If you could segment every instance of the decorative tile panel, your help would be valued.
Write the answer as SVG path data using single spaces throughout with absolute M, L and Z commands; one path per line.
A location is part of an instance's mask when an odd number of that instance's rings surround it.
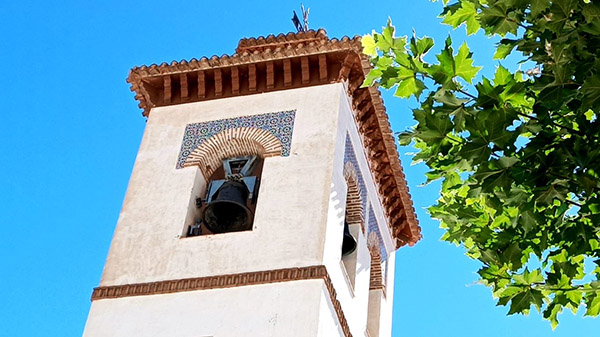
M 291 110 L 264 114 L 217 120 L 205 122 L 189 124 L 186 126 L 179 157 L 178 156 L 177 169 L 183 168 L 187 158 L 197 148 L 208 139 L 226 130 L 240 128 L 254 128 L 266 131 L 270 133 L 280 141 L 282 146 L 282 156 L 289 156 L 294 122 L 295 118 L 295 110 Z

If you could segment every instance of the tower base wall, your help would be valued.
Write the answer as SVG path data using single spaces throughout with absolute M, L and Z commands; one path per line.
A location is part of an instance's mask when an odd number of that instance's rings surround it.
M 133 336 L 148 337 L 234 337 L 245 336 L 328 337 L 343 336 L 340 326 L 327 289 L 323 280 L 301 280 L 288 282 L 174 293 L 98 300 L 93 302 L 83 337 L 129 337 Z

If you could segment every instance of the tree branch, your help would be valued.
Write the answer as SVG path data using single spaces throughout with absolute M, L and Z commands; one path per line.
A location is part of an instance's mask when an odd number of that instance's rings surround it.
M 551 290 L 556 291 L 572 291 L 593 292 L 600 292 L 600 289 L 587 288 L 589 289 L 584 288 L 584 285 L 579 285 L 568 287 L 549 286 L 545 283 L 539 282 L 528 284 L 523 284 L 511 283 L 505 286 L 511 286 L 524 288 L 537 289 Z M 499 275 L 490 272 L 486 272 L 486 274 L 499 278 L 507 280 L 512 281 L 512 277 Z
M 550 119 L 550 124 L 568 131 L 575 134 L 582 136 L 586 135 L 580 131 L 571 128 L 563 125 L 561 125 L 551 120 Z M 517 115 L 535 120 L 539 121 L 543 123 L 545 123 L 535 116 L 530 115 L 517 111 L 516 110 Z
M 474 100 L 478 99 L 477 98 L 477 97 L 461 89 L 457 89 L 457 92 L 459 92 L 469 97 Z
M 565 203 L 566 202 L 573 205 L 581 208 L 582 206 L 582 205 L 574 201 L 567 199 L 565 199 Z

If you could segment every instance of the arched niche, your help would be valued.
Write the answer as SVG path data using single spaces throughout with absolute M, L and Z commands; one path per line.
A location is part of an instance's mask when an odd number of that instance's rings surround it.
M 192 188 L 195 194 L 190 202 L 184 228 L 184 237 L 213 234 L 201 221 L 210 182 L 225 179 L 223 164 L 223 159 L 251 156 L 257 156 L 258 161 L 252 175 L 257 178 L 255 187 L 259 186 L 264 158 L 282 155 L 283 148 L 280 140 L 267 130 L 251 127 L 239 127 L 224 130 L 202 141 L 196 148 L 192 150 L 183 163 L 183 168 L 190 167 L 197 167 L 201 173 L 203 182 L 194 184 L 204 186 L 204 188 Z M 258 189 L 254 190 L 249 186 L 253 200 L 246 205 L 253 215 L 255 211 L 255 206 Z M 193 232 L 191 227 L 195 227 L 198 232 Z M 198 203 L 197 200 L 204 200 Z

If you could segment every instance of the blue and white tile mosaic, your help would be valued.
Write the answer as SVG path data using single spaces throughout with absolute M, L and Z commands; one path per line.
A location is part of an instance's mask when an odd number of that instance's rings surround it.
M 225 119 L 189 124 L 186 126 L 181 148 L 176 168 L 182 168 L 188 156 L 205 141 L 211 137 L 225 130 L 243 127 L 246 128 L 258 128 L 269 132 L 281 142 L 282 148 L 282 156 L 289 156 L 293 129 L 295 117 L 295 110 L 277 112 L 257 115 Z

